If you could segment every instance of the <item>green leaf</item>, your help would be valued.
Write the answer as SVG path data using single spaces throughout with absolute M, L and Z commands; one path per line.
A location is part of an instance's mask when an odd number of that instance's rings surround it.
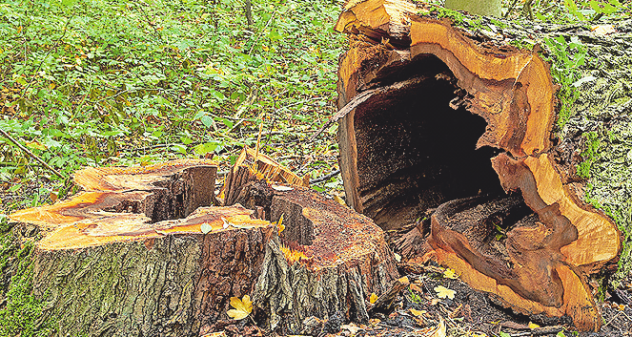
M 580 12 L 576 4 L 573 0 L 564 0 L 564 4 L 570 14 L 574 15 L 577 18 L 582 21 L 586 21 L 586 19 L 584 15 Z
M 280 40 L 282 37 L 281 33 L 280 35 L 278 31 L 279 30 L 273 29 L 273 31 L 272 29 L 268 35 L 269 38 L 274 41 L 276 40 Z
M 613 6 L 618 8 L 622 8 L 624 6 L 617 0 L 609 0 L 608 2 Z
M 19 190 L 22 186 L 22 184 L 17 184 L 13 186 L 8 189 L 8 193 L 9 192 L 11 193 L 16 191 Z
M 499 336 L 502 337 L 511 337 L 511 335 L 507 333 L 501 331 L 500 333 L 499 331 Z
M 199 120 L 207 127 L 207 128 L 212 126 L 214 123 L 213 119 L 210 116 L 206 115 Z
M 171 148 L 171 150 L 182 154 L 186 154 L 187 152 L 187 147 L 179 144 L 174 144 Z
M 220 92 L 215 90 L 211 90 L 210 92 L 211 96 L 220 101 L 223 101 L 225 98 L 224 94 Z
M 70 7 L 76 4 L 78 0 L 62 0 L 62 3 L 63 7 Z
M 218 143 L 204 143 L 198 145 L 194 147 L 194 153 L 198 155 L 204 155 L 210 152 L 212 152 L 218 147 Z

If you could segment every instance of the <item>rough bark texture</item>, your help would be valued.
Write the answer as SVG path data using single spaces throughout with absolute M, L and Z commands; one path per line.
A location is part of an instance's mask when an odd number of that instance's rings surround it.
M 214 331 L 213 326 L 218 319 L 227 319 L 226 313 L 231 296 L 241 297 L 252 292 L 265 255 L 266 243 L 276 228 L 271 226 L 254 230 L 235 230 L 203 235 L 173 235 L 141 241 L 121 242 L 77 250 L 37 250 L 35 260 L 34 287 L 36 294 L 47 299 L 43 319 L 50 316 L 57 322 L 58 333 L 73 336 L 198 336 L 201 331 Z
M 285 227 L 278 240 L 269 241 L 262 273 L 257 283 L 254 298 L 270 315 L 266 321 L 270 329 L 288 333 L 301 333 L 304 323 L 312 316 L 323 318 L 338 314 L 355 321 L 368 322 L 367 301 L 372 293 L 381 294 L 387 291 L 391 284 L 398 276 L 395 260 L 384 239 L 382 231 L 369 219 L 305 187 L 284 185 L 265 182 L 269 178 L 250 167 L 242 166 L 234 169 L 226 180 L 232 185 L 226 192 L 227 200 L 230 195 L 237 196 L 230 201 L 245 205 L 266 215 L 267 220 L 277 222 L 282 216 Z
M 334 315 L 359 321 L 368 321 L 366 303 L 371 293 L 383 294 L 398 276 L 393 255 L 385 242 L 382 230 L 369 219 L 303 186 L 286 184 L 290 181 L 303 185 L 304 181 L 266 157 L 245 149 L 239 163 L 229 175 L 224 190 L 227 199 L 235 205 L 220 207 L 204 207 L 215 200 L 213 189 L 216 167 L 207 161 L 179 161 L 143 168 L 86 169 L 75 174 L 75 181 L 88 190 L 58 204 L 16 212 L 9 217 L 24 226 L 38 225 L 44 236 L 37 244 L 34 256 L 34 287 L 36 296 L 46 301 L 42 320 L 55 320 L 58 333 L 76 336 L 196 336 L 221 330 L 231 322 L 227 314 L 231 297 L 254 296 L 255 310 L 252 316 L 259 325 L 284 333 L 300 333 L 304 328 L 304 320 L 312 316 L 322 319 Z M 278 222 L 282 216 L 285 230 L 280 233 L 278 225 L 262 219 Z
M 414 258 L 419 262 L 432 258 L 457 270 L 473 288 L 498 295 L 504 305 L 526 314 L 569 315 L 580 330 L 598 330 L 602 323 L 588 284 L 589 275 L 614 271 L 622 248 L 620 233 L 613 219 L 583 202 L 575 166 L 581 146 L 577 142 L 577 134 L 568 134 L 568 126 L 553 133 L 555 120 L 591 114 L 583 107 L 564 101 L 565 116 L 559 117 L 556 90 L 549 66 L 535 49 L 517 49 L 510 44 L 528 45 L 529 41 L 580 31 L 580 38 L 593 42 L 602 38 L 576 27 L 552 27 L 530 30 L 509 25 L 498 27 L 486 19 L 464 17 L 457 23 L 436 17 L 441 13 L 426 5 L 399 0 L 368 0 L 348 2 L 335 28 L 350 35 L 350 48 L 341 59 L 339 74 L 339 135 L 341 168 L 348 200 L 355 209 L 371 217 L 383 228 L 398 228 L 422 220 L 437 207 L 429 222 L 400 240 L 408 256 L 424 253 Z M 629 125 L 629 95 L 616 106 L 606 109 L 624 112 L 612 126 Z M 410 248 L 414 241 L 424 241 L 419 249 Z M 620 46 L 630 43 L 624 32 Z M 619 227 L 627 228 L 625 219 Z M 596 80 L 586 77 L 583 82 Z

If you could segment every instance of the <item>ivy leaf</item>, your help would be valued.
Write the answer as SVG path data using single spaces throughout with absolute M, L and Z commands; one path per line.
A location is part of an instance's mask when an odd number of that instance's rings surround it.
M 253 306 L 251 301 L 249 295 L 244 295 L 241 300 L 237 297 L 231 297 L 230 301 L 230 305 L 234 308 L 227 311 L 228 316 L 236 320 L 241 320 L 249 316 L 253 309 Z
M 437 292 L 437 296 L 440 298 L 445 298 L 454 299 L 456 292 L 456 291 L 446 288 L 442 286 L 438 286 L 433 289 Z

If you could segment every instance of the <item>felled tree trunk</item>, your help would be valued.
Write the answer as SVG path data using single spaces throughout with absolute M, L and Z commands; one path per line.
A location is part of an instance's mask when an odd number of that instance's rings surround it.
M 549 37 L 542 32 L 516 29 L 507 23 L 505 36 L 490 20 L 462 17 L 458 23 L 436 17 L 443 12 L 426 5 L 399 0 L 368 0 L 348 2 L 335 28 L 350 35 L 350 47 L 340 62 L 338 91 L 340 110 L 333 119 L 339 119 L 340 162 L 348 202 L 357 210 L 372 218 L 384 229 L 399 228 L 411 223 L 421 223 L 413 233 L 423 239 L 409 237 L 401 241 L 409 253 L 428 253 L 419 261 L 431 257 L 440 263 L 455 269 L 462 279 L 476 289 L 493 294 L 506 306 L 525 314 L 544 314 L 557 317 L 569 315 L 579 330 L 598 330 L 603 323 L 588 284 L 590 274 L 613 272 L 622 247 L 619 229 L 608 216 L 581 201 L 583 191 L 576 188 L 575 165 L 568 159 L 581 148 L 564 137 L 564 132 L 551 133 L 559 110 L 555 95 L 557 90 L 550 73 L 550 67 L 535 50 L 518 49 L 509 44 L 514 42 Z M 559 35 L 571 28 L 553 27 L 545 33 Z M 420 249 L 411 248 L 412 242 L 427 246 Z
M 231 297 L 252 296 L 255 301 L 254 320 L 261 326 L 284 332 L 301 333 L 304 319 L 310 315 L 323 319 L 338 312 L 352 319 L 367 320 L 365 301 L 371 293 L 382 294 L 398 276 L 392 254 L 382 236 L 382 231 L 368 219 L 305 188 L 273 181 L 286 182 L 291 173 L 266 157 L 258 157 L 267 164 L 264 175 L 253 166 L 240 165 L 236 168 L 257 173 L 251 177 L 245 176 L 244 182 L 252 182 L 257 186 L 242 195 L 245 199 L 260 191 L 264 203 L 240 201 L 254 207 L 248 209 L 238 204 L 214 208 L 216 165 L 207 161 L 179 161 L 141 168 L 90 168 L 75 173 L 75 182 L 87 190 L 58 204 L 15 212 L 9 217 L 20 226 L 37 226 L 44 237 L 36 244 L 33 282 L 36 295 L 46 302 L 42 320 L 53 319 L 59 334 L 98 336 L 197 336 L 222 329 L 232 321 L 227 314 Z M 225 188 L 227 195 L 250 186 L 234 182 Z M 269 219 L 278 220 L 283 213 L 285 232 Z

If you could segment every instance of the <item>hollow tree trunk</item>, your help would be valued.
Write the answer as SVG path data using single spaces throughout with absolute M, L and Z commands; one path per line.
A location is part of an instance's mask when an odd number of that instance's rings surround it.
M 339 312 L 350 319 L 367 320 L 365 301 L 371 293 L 382 294 L 398 276 L 393 257 L 384 240 L 382 231 L 368 219 L 304 187 L 285 184 L 291 173 L 266 157 L 257 156 L 258 166 L 237 165 L 231 176 L 242 170 L 255 175 L 242 174 L 242 182 L 233 181 L 225 190 L 227 195 L 239 195 L 246 208 L 238 204 L 213 208 L 216 166 L 208 161 L 179 161 L 142 168 L 90 168 L 75 173 L 75 182 L 87 190 L 57 204 L 16 212 L 9 217 L 20 227 L 36 225 L 43 237 L 37 244 L 34 256 L 34 287 L 36 295 L 46 302 L 42 319 L 55 319 L 59 334 L 98 336 L 196 336 L 220 330 L 233 323 L 227 314 L 231 297 L 252 296 L 255 304 L 254 319 L 261 326 L 284 332 L 301 333 L 305 317 L 314 316 L 322 319 Z M 276 223 L 283 213 L 285 230 L 280 232 Z M 249 160 L 252 151 L 245 150 L 242 162 Z M 244 200 L 256 196 L 251 203 Z
M 401 240 L 409 252 L 427 252 L 421 260 L 432 257 L 442 264 L 455 269 L 473 288 L 493 294 L 506 306 L 525 314 L 569 315 L 580 330 L 599 330 L 602 321 L 588 284 L 590 274 L 613 272 L 622 248 L 620 232 L 612 219 L 582 201 L 582 183 L 575 173 L 578 153 L 582 148 L 577 138 L 582 119 L 593 119 L 588 126 L 603 122 L 581 105 L 569 107 L 575 115 L 564 129 L 553 131 L 559 108 L 549 66 L 535 50 L 517 49 L 512 44 L 558 36 L 597 44 L 601 38 L 580 27 L 551 26 L 534 31 L 505 22 L 464 16 L 456 25 L 450 20 L 437 18 L 438 12 L 426 5 L 399 0 L 368 0 L 348 2 L 335 28 L 350 35 L 350 47 L 340 62 L 338 90 L 340 111 L 333 118 L 339 120 L 340 163 L 348 202 L 358 211 L 372 218 L 383 228 L 392 229 L 416 222 L 421 224 L 414 234 L 428 238 Z M 599 68 L 599 63 L 586 63 L 583 82 L 595 80 L 589 67 Z M 610 125 L 629 125 L 630 117 L 613 117 L 610 111 Z M 411 242 L 423 242 L 427 249 L 410 249 Z M 621 112 L 620 101 L 603 109 Z M 604 45 L 616 45 L 617 39 L 608 38 Z M 629 43 L 626 35 L 619 46 Z M 629 113 L 629 99 L 623 108 Z

